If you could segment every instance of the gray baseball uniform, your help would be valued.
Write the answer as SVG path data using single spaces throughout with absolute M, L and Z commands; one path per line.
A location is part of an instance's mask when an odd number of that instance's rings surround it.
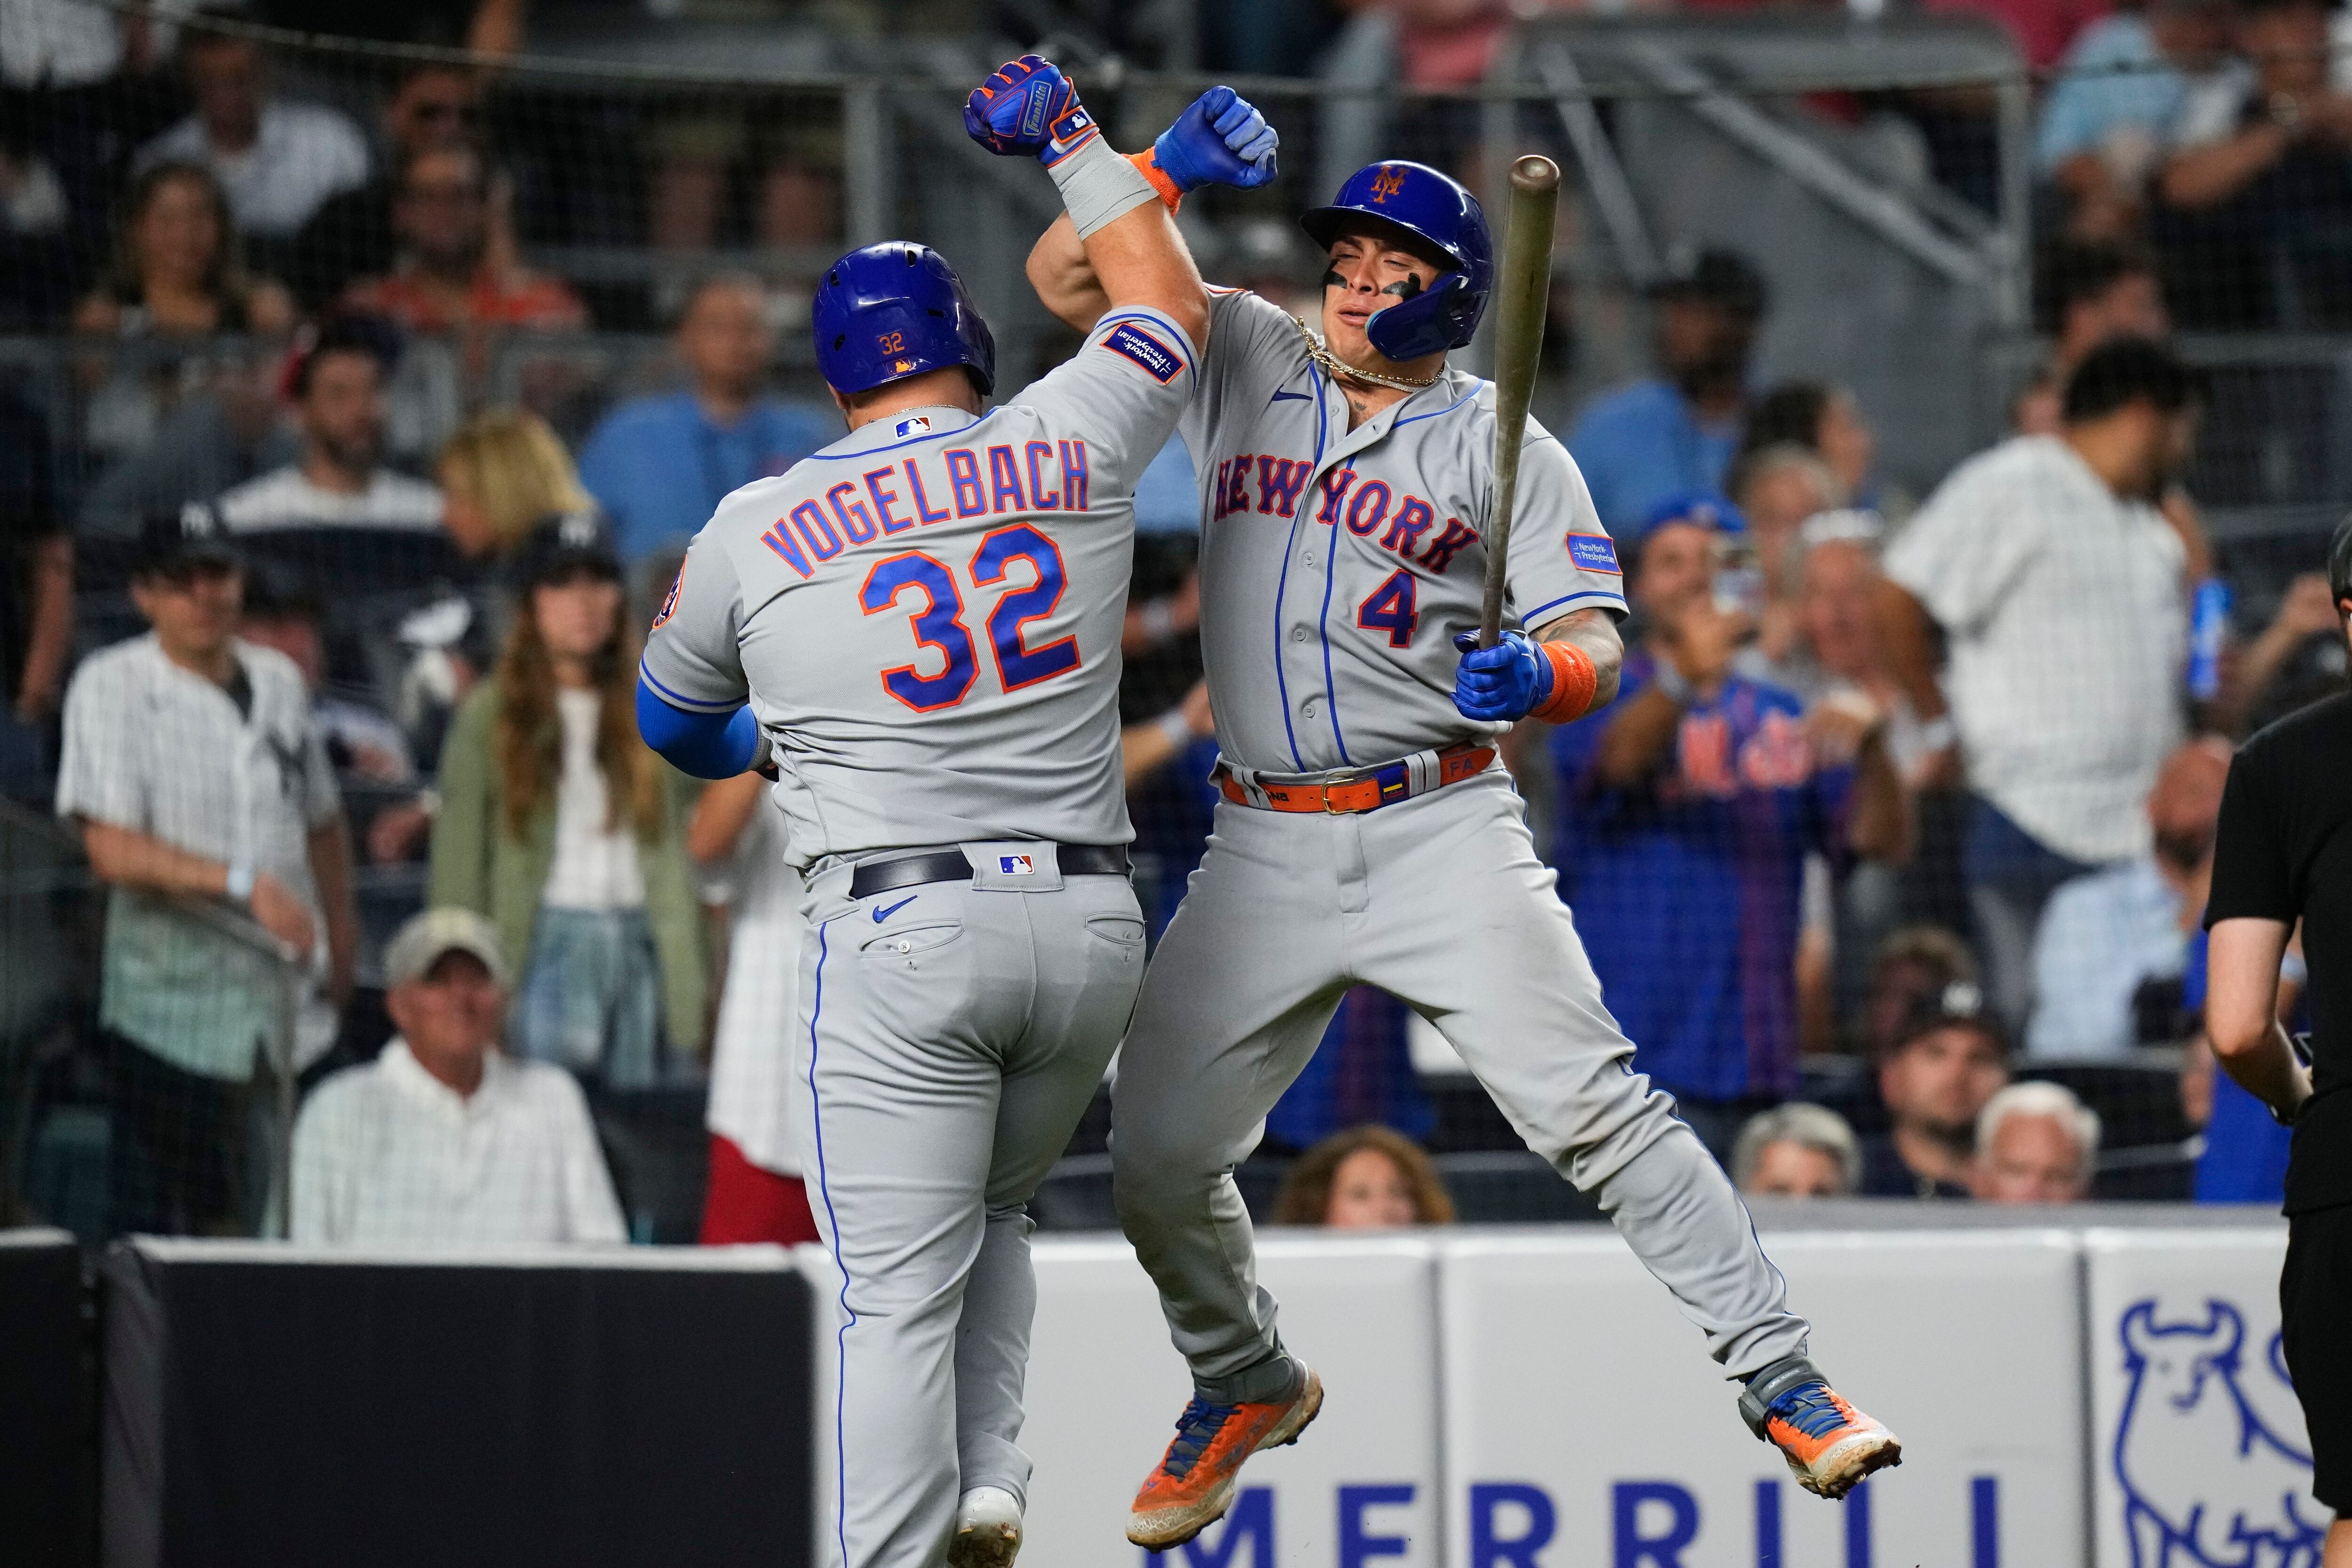
M 1639 1073 L 1525 823 L 1521 801 L 1486 745 L 1502 727 L 1465 720 L 1454 706 L 1454 632 L 1477 624 L 1492 500 L 1493 386 L 1454 370 L 1349 432 L 1345 400 L 1309 360 L 1295 321 L 1255 295 L 1213 290 L 1212 347 L 1181 427 L 1202 481 L 1202 636 L 1228 782 L 1205 856 L 1152 961 L 1114 1084 L 1114 1173 L 1121 1222 L 1158 1285 L 1173 1337 L 1204 1396 L 1224 1403 L 1276 1397 L 1290 1378 L 1271 1296 L 1255 1282 L 1249 1221 L 1230 1172 L 1262 1136 L 1263 1119 L 1312 1052 L 1349 985 L 1385 988 L 1441 1029 L 1530 1145 L 1599 1201 L 1734 1376 L 1804 1352 L 1806 1336 L 1731 1185 L 1662 1092 Z M 1531 630 L 1582 607 L 1624 611 L 1617 560 L 1571 459 L 1530 421 L 1510 551 L 1508 619 Z M 1276 811 L 1304 784 L 1377 777 L 1380 808 L 1361 815 Z
M 1130 1014 L 1143 966 L 1143 925 L 1125 877 L 1062 873 L 1058 845 L 1118 846 L 1128 839 L 1116 705 L 1136 477 L 1164 443 L 1194 382 L 1195 347 L 1166 316 L 1130 307 L 1108 315 L 1071 361 L 985 416 L 932 407 L 871 423 L 790 470 L 730 495 L 695 541 L 644 655 L 645 679 L 680 708 L 727 711 L 748 699 L 772 741 L 793 858 L 807 879 L 793 1072 L 810 1087 L 800 1152 L 817 1223 L 840 1266 L 837 1407 L 826 1427 L 838 1446 L 838 1549 L 848 1568 L 934 1568 L 945 1548 L 960 1491 L 988 1484 L 1024 1496 L 1030 1464 L 1016 1445 L 1034 1293 L 1025 1203 L 1075 1129 Z M 961 849 L 973 875 L 856 895 L 856 866 L 948 846 Z

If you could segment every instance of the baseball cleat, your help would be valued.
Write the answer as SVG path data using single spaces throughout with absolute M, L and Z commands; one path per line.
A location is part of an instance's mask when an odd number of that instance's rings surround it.
M 1843 1497 L 1859 1482 L 1878 1469 L 1900 1465 L 1902 1444 L 1883 1424 L 1859 1411 L 1833 1391 L 1809 1360 L 1793 1356 L 1757 1375 L 1740 1398 L 1741 1414 L 1757 1436 L 1780 1449 L 1799 1483 L 1808 1490 L 1832 1500 Z
M 958 1506 L 954 1531 L 947 1552 L 948 1568 L 1012 1568 L 1023 1541 L 1022 1503 L 1009 1490 L 982 1485 L 963 1493 Z
M 1301 1365 L 1292 1393 L 1275 1402 L 1216 1405 L 1195 1396 L 1180 1417 L 1175 1438 L 1134 1500 L 1127 1536 L 1131 1542 L 1158 1552 L 1188 1542 L 1226 1512 L 1236 1489 L 1243 1464 L 1253 1452 L 1292 1444 L 1320 1410 L 1324 1389 L 1315 1372 Z

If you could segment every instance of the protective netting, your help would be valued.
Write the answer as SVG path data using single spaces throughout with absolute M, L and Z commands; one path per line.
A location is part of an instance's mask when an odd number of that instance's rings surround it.
M 813 280 L 846 245 L 911 236 L 947 253 L 995 329 L 1003 389 L 1050 369 L 1076 341 L 1029 292 L 1022 260 L 1058 207 L 1047 180 L 964 139 L 961 96 L 1010 45 L 948 33 L 811 28 L 801 65 L 730 64 L 727 30 L 643 17 L 505 57 L 317 40 L 247 22 L 58 3 L 0 51 L 0 380 L 5 819 L 0 831 L 0 1204 L 78 1230 L 248 1230 L 272 1223 L 299 1096 L 384 1043 L 383 943 L 442 882 L 452 788 L 513 789 L 498 733 L 464 734 L 462 705 L 490 674 L 530 677 L 507 578 L 529 529 L 552 513 L 601 510 L 621 553 L 635 627 L 718 497 L 837 434 L 805 328 Z M 2061 49 L 1965 16 L 1703 14 L 1500 23 L 1456 57 L 1409 16 L 1374 10 L 1328 38 L 1316 79 L 1234 76 L 1282 133 L 1281 176 L 1263 191 L 1197 193 L 1181 221 L 1205 275 L 1314 315 L 1321 259 L 1294 221 L 1362 162 L 1409 157 L 1492 192 L 1509 156 L 1544 151 L 1567 170 L 1537 416 L 1569 440 L 1627 558 L 1708 490 L 1746 512 L 1746 542 L 1715 532 L 1696 597 L 1643 596 L 1626 636 L 1643 672 L 1688 650 L 1699 603 L 1744 625 L 1728 671 L 1787 696 L 1775 728 L 1701 701 L 1631 777 L 1592 771 L 1611 716 L 1517 737 L 1508 755 L 1612 1000 L 1713 1143 L 1791 1093 L 1832 1104 L 1866 1135 L 1888 1125 L 1885 1071 L 1927 1007 L 2000 1019 L 2014 1060 L 1961 1062 L 1934 1125 L 1961 1148 L 1974 1107 L 2010 1071 L 2063 1078 L 2107 1118 L 2098 1192 L 2186 1197 L 2204 1080 L 2179 1076 L 2201 974 L 2193 932 L 2214 770 L 2190 758 L 2160 775 L 2152 833 L 2021 829 L 1979 732 L 1948 767 L 1879 626 L 1880 561 L 1956 466 L 2019 431 L 2063 432 L 2066 380 L 2105 339 L 2147 333 L 2200 371 L 2201 428 L 2165 500 L 2182 646 L 2147 681 L 2171 732 L 2234 737 L 2342 681 L 2342 638 L 2304 575 L 2351 490 L 2351 120 L 2324 10 L 2187 6 L 2108 17 Z M 551 1061 L 586 1083 L 627 1229 L 640 1239 L 691 1236 L 701 1189 L 699 1033 L 673 1006 L 690 936 L 712 993 L 722 929 L 624 900 L 571 932 L 572 975 L 602 1009 L 552 1009 Z M 1155 932 L 1173 911 L 1210 826 L 1194 580 L 1199 512 L 1178 450 L 1142 504 L 1121 707 L 1134 747 L 1138 887 Z M 1473 1163 L 1517 1141 L 1433 1030 L 1381 993 L 1356 991 L 1268 1136 L 1279 1155 L 1363 1121 L 1391 1124 Z M 1212 78 L 1080 56 L 1072 70 L 1117 145 L 1139 148 Z M 2115 717 L 2058 679 L 2054 728 L 2032 738 L 2066 773 L 2130 775 L 2122 815 L 2137 818 L 2170 744 L 2117 754 Z M 197 693 L 131 643 L 163 616 L 200 643 L 229 625 L 291 660 Z M 245 552 L 236 584 L 148 580 L 156 534 L 211 517 Z M 1551 1214 L 1522 1166 L 1488 1162 L 1464 1177 L 1474 1218 Z M 1900 831 L 1857 832 L 1857 745 L 1888 747 Z M 2095 592 L 2051 630 L 2117 661 Z M 690 860 L 687 790 L 655 849 Z M 1794 763 L 1741 748 L 1801 734 Z

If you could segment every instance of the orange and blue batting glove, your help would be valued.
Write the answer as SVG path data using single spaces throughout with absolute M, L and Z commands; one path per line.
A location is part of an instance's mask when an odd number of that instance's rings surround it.
M 1003 65 L 968 98 L 964 114 L 966 131 L 977 143 L 1000 155 L 1034 154 L 1048 169 L 1099 136 L 1099 129 L 1078 100 L 1076 88 L 1051 61 L 1031 53 Z

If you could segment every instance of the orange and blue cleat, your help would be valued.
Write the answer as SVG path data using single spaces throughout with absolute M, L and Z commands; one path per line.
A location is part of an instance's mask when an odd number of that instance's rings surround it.
M 1755 1375 L 1739 1400 L 1740 1412 L 1755 1435 L 1780 1449 L 1801 1486 L 1822 1497 L 1836 1500 L 1874 1471 L 1900 1464 L 1902 1444 L 1884 1425 L 1859 1411 L 1833 1391 L 1810 1360 L 1792 1356 Z
M 1225 1514 L 1236 1490 L 1242 1465 L 1255 1451 L 1292 1444 L 1319 1411 L 1324 1393 L 1318 1376 L 1301 1364 L 1290 1393 L 1276 1401 L 1219 1406 L 1196 1396 L 1179 1418 L 1178 1435 L 1135 1499 L 1127 1534 L 1130 1542 L 1158 1552 L 1183 1543 Z

